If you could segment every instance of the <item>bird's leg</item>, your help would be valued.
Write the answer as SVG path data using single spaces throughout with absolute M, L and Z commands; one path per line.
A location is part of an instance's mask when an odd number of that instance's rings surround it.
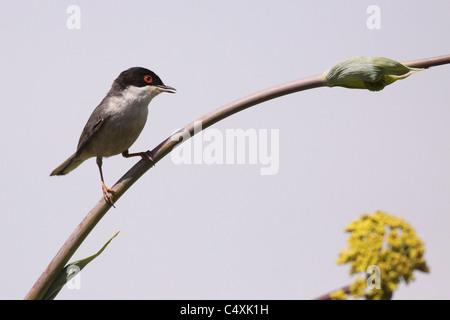
M 98 156 L 97 159 L 97 164 L 99 168 L 102 185 L 103 195 L 106 202 L 110 204 L 115 208 L 114 203 L 112 199 L 112 194 L 116 193 L 115 192 L 114 190 L 107 188 L 104 182 L 104 180 L 102 170 L 102 157 Z
M 127 150 L 122 153 L 122 155 L 123 157 L 128 158 L 137 156 L 141 156 L 142 158 L 147 160 L 151 162 L 152 166 L 154 166 L 155 165 L 152 157 L 151 151 L 142 152 L 134 153 L 129 153 L 129 150 Z

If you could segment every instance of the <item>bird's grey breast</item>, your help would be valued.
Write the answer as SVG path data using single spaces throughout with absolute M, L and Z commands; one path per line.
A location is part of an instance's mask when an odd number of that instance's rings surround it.
M 148 102 L 144 101 L 127 99 L 121 95 L 117 97 L 111 97 L 105 101 L 106 105 L 104 117 L 104 122 L 92 140 L 89 147 L 90 151 L 96 156 L 108 157 L 119 154 L 126 150 L 136 141 L 143 129 L 147 120 L 148 112 Z

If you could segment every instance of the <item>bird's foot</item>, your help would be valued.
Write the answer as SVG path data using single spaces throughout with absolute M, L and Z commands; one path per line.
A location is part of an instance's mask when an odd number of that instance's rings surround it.
M 102 184 L 103 196 L 106 202 L 110 204 L 115 208 L 114 203 L 112 199 L 112 197 L 115 193 L 115 191 L 106 187 L 106 186 L 103 182 Z
M 149 150 L 145 152 L 141 152 L 141 157 L 144 159 L 146 159 L 151 162 L 152 166 L 156 166 L 155 165 L 154 161 L 152 157 L 153 156 L 151 151 Z
M 152 166 L 155 166 L 155 163 L 154 163 L 152 151 L 149 150 L 145 152 L 130 153 L 128 152 L 130 151 L 126 150 L 121 154 L 126 158 L 128 158 L 137 156 L 141 156 L 141 158 L 150 162 Z

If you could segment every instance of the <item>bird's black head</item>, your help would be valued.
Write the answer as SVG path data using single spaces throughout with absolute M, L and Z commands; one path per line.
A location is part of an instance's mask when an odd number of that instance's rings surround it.
M 150 70 L 142 67 L 133 67 L 122 72 L 115 80 L 113 84 L 113 91 L 120 91 L 125 89 L 129 86 L 141 87 L 150 86 L 154 86 L 158 88 L 162 92 L 168 92 L 173 93 L 177 90 L 169 86 L 164 85 L 160 77 Z

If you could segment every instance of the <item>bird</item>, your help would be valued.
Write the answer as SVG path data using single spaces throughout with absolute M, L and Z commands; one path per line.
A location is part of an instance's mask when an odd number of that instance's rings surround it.
M 50 176 L 56 176 L 65 175 L 76 168 L 88 159 L 96 157 L 96 162 L 99 169 L 104 200 L 114 206 L 113 198 L 114 190 L 107 188 L 105 184 L 102 169 L 103 158 L 121 154 L 126 158 L 140 156 L 154 162 L 149 151 L 145 152 L 129 153 L 129 149 L 138 138 L 146 123 L 148 115 L 148 106 L 152 99 L 163 92 L 175 93 L 176 89 L 164 84 L 158 75 L 148 69 L 141 67 L 132 67 L 122 72 L 115 80 L 104 98 L 91 114 L 80 136 L 76 152 L 54 170 L 51 172 Z

